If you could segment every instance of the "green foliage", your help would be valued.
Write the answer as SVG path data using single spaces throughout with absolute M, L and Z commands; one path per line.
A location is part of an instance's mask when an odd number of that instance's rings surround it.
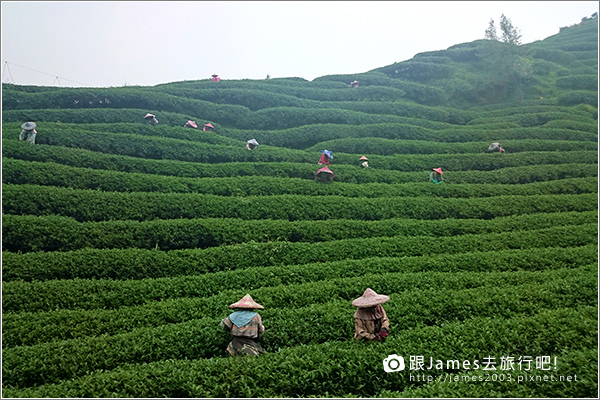
M 572 105 L 585 104 L 595 107 L 597 110 L 598 104 L 598 97 L 596 92 L 584 91 L 569 91 L 566 95 L 561 95 L 558 99 L 559 104 L 568 106 Z
M 592 243 L 584 246 L 567 248 L 553 247 L 444 254 L 409 257 L 377 257 L 274 267 L 251 268 L 200 274 L 135 280 L 91 279 L 54 279 L 42 281 L 7 280 L 3 282 L 4 301 L 3 313 L 16 313 L 9 317 L 14 324 L 6 325 L 5 333 L 9 336 L 10 326 L 23 330 L 25 323 L 35 325 L 30 314 L 28 323 L 16 314 L 64 309 L 75 310 L 113 309 L 144 304 L 154 301 L 216 295 L 224 291 L 235 290 L 251 290 L 282 285 L 289 285 L 363 276 L 365 270 L 374 275 L 390 273 L 442 273 L 446 280 L 458 272 L 487 272 L 542 271 L 559 268 L 573 268 L 596 263 L 598 258 L 596 245 Z M 11 272 L 30 263 L 27 259 L 38 258 L 28 256 L 16 257 L 11 253 L 5 253 L 9 261 Z M 406 279 L 395 290 L 413 287 L 414 281 Z M 77 260 L 79 252 L 70 252 L 71 256 Z M 45 263 L 36 268 L 42 269 L 49 264 Z M 23 336 L 15 335 L 19 340 L 23 343 Z M 50 258 L 59 254 L 48 254 Z
M 502 14 L 500 19 L 500 23 L 501 37 L 504 42 L 516 45 L 521 45 L 521 36 L 519 32 L 519 29 L 513 26 L 509 18 Z
M 301 346 L 254 358 L 227 358 L 203 360 L 170 360 L 138 365 L 124 365 L 112 371 L 89 374 L 74 380 L 22 390 L 10 388 L 2 393 L 9 396 L 40 397 L 132 396 L 137 397 L 294 397 L 300 392 L 310 396 L 341 396 L 351 387 L 358 396 L 371 397 L 383 391 L 400 391 L 409 387 L 408 370 L 398 374 L 382 374 L 381 361 L 389 354 L 394 354 L 401 345 L 405 354 L 430 354 L 444 359 L 482 359 L 487 356 L 501 357 L 507 351 L 511 354 L 546 354 L 557 357 L 561 351 L 571 351 L 565 361 L 571 369 L 573 352 L 595 344 L 583 333 L 595 326 L 595 307 L 578 309 L 549 310 L 533 316 L 517 315 L 508 319 L 495 319 L 491 317 L 478 317 L 465 322 L 457 322 L 405 331 L 380 346 L 371 346 L 355 342 L 331 343 Z M 588 380 L 577 386 L 586 397 L 593 394 Z M 490 350 L 483 355 L 477 350 L 483 346 Z M 232 379 L 233 376 L 252 376 L 252 379 Z M 501 343 L 498 337 L 506 337 Z
M 5 215 L 4 220 L 7 228 L 3 229 L 4 249 L 12 252 L 71 250 L 90 248 L 106 249 L 111 248 L 136 248 L 170 250 L 188 248 L 203 248 L 249 242 L 287 241 L 294 242 L 324 242 L 334 240 L 405 235 L 445 236 L 480 232 L 495 232 L 496 222 L 501 230 L 505 228 L 504 217 L 492 221 L 444 219 L 440 221 L 414 220 L 393 218 L 377 221 L 366 221 L 338 218 L 326 221 L 310 221 L 302 218 L 292 222 L 282 220 L 250 220 L 227 218 L 184 219 L 154 220 L 141 222 L 128 220 L 96 222 L 78 222 L 71 218 L 53 216 L 41 217 Z M 548 223 L 567 224 L 567 213 L 561 212 L 556 220 L 549 214 L 541 214 L 542 209 L 539 214 L 533 214 L 531 218 L 511 218 L 515 221 L 511 224 L 514 230 L 549 227 Z M 598 217 L 596 212 L 585 213 L 579 211 L 576 215 L 593 220 Z
M 318 243 L 274 241 L 263 243 L 252 241 L 241 244 L 203 249 L 185 249 L 166 252 L 133 248 L 123 249 L 85 249 L 73 251 L 35 252 L 20 254 L 3 251 L 3 274 L 6 281 L 21 279 L 27 281 L 57 279 L 141 279 L 183 275 L 194 275 L 211 272 L 250 268 L 313 263 L 328 260 L 357 259 L 371 257 L 399 257 L 446 253 L 453 254 L 464 252 L 556 246 L 575 247 L 597 242 L 597 225 L 593 223 L 567 227 L 557 227 L 535 230 L 499 233 L 484 235 L 472 234 L 453 237 L 410 237 L 402 236 L 347 239 Z
M 394 170 L 374 171 L 367 176 L 361 176 L 355 167 L 343 166 L 337 167 L 339 185 L 325 187 L 314 182 L 309 167 L 292 164 L 248 163 L 198 164 L 175 162 L 154 162 L 133 164 L 131 158 L 117 159 L 113 158 L 99 159 L 93 156 L 88 160 L 77 158 L 68 159 L 62 163 L 72 162 L 86 167 L 79 168 L 58 164 L 63 158 L 53 156 L 45 162 L 37 161 L 29 162 L 7 158 L 3 160 L 3 184 L 27 184 L 119 192 L 201 193 L 225 196 L 245 196 L 290 194 L 309 195 L 342 195 L 346 197 L 436 196 L 445 197 L 484 197 L 503 194 L 523 195 L 528 194 L 591 193 L 597 190 L 596 172 L 590 164 L 596 163 L 597 153 L 592 151 L 574 152 L 522 153 L 522 157 L 491 157 L 485 154 L 480 157 L 467 158 L 453 155 L 435 156 L 424 155 L 399 157 L 371 156 L 372 163 L 380 168 L 386 167 Z M 441 189 L 432 189 L 428 182 L 423 182 L 426 174 L 412 173 L 416 169 L 424 171 L 436 162 L 452 172 L 455 185 Z M 115 162 L 110 166 L 121 171 L 112 171 L 101 168 L 101 164 L 110 160 Z M 536 173 L 538 181 L 529 182 L 532 173 Z M 517 187 L 505 185 L 515 182 L 524 184 Z M 480 185 L 469 184 L 475 178 Z M 546 167 L 535 166 L 542 161 Z M 567 164 L 576 160 L 579 164 Z
M 423 197 L 381 198 L 340 198 L 334 203 L 324 196 L 319 197 L 292 195 L 283 195 L 244 197 L 226 197 L 210 195 L 179 193 L 113 193 L 29 185 L 5 185 L 3 192 L 4 213 L 20 215 L 52 215 L 70 217 L 80 222 L 119 220 L 148 221 L 158 219 L 201 218 L 226 218 L 286 220 L 290 221 L 340 219 L 378 220 L 392 218 L 438 219 L 447 218 L 469 218 L 490 219 L 495 217 L 540 212 L 573 211 L 587 211 L 595 209 L 597 194 L 559 195 L 505 196 L 475 199 L 456 199 L 448 198 L 432 212 L 428 199 Z M 3 225 L 3 233 L 8 234 L 10 228 Z M 14 243 L 7 239 L 6 243 Z
M 528 398 L 597 397 L 598 211 L 598 16 L 561 28 L 559 34 L 525 45 L 482 39 L 416 55 L 411 59 L 358 74 L 328 75 L 310 81 L 300 78 L 175 82 L 148 87 L 72 88 L 2 85 L 2 232 L 2 396 L 30 398 L 129 397 L 152 398 L 319 397 L 362 398 L 393 397 L 501 397 Z M 460 371 L 474 381 L 428 382 L 412 380 L 410 370 L 385 374 L 382 361 L 391 354 L 464 360 L 512 356 L 546 356 L 559 361 L 552 373 L 579 377 L 572 382 L 484 380 L 487 370 Z M 232 304 L 247 293 L 266 308 L 261 313 L 266 330 L 261 342 L 268 353 L 257 357 L 229 357 L 225 351 L 229 336 L 217 326 Z M 353 340 L 353 301 L 368 287 L 391 298 L 384 306 L 392 324 L 389 338 L 381 344 Z M 333 150 L 334 181 L 325 185 L 313 179 L 323 149 Z M 18 141 L 21 123 L 35 120 L 38 132 L 35 145 Z M 443 167 L 444 183 L 436 186 L 427 180 L 431 169 Z M 183 127 L 189 119 L 216 126 L 213 132 Z M 434 379 L 457 375 L 454 368 L 429 371 Z M 514 371 L 513 379 L 542 376 L 543 371 Z M 142 118 L 148 111 L 158 116 L 159 124 L 151 127 Z M 500 142 L 506 153 L 489 153 L 491 142 Z M 249 152 L 244 144 L 254 137 L 261 145 Z M 359 166 L 362 154 L 369 158 L 369 169 Z M 518 33 L 507 24 L 504 30 L 518 40 Z

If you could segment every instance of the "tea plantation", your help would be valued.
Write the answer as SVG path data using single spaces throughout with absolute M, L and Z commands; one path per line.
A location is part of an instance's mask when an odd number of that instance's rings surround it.
M 175 82 L 148 87 L 70 88 L 2 85 L 2 397 L 524 397 L 598 397 L 598 21 L 594 17 L 541 41 L 519 46 L 484 39 L 418 55 L 412 59 L 359 74 L 322 76 L 310 82 L 299 78 Z M 264 356 L 232 358 L 225 352 L 228 338 L 217 325 L 245 293 L 264 306 Z M 369 287 L 392 298 L 385 306 L 392 332 L 384 343 L 354 341 L 353 301 Z M 332 183 L 314 180 L 323 149 L 332 150 Z M 35 120 L 38 132 L 35 145 L 18 140 L 22 123 Z M 384 360 L 393 354 L 404 357 L 404 369 L 386 373 Z M 428 182 L 432 168 L 443 168 L 444 183 Z M 507 153 L 487 152 L 491 142 L 499 142 Z M 154 127 L 143 120 L 147 112 L 155 115 L 160 123 Z M 245 149 L 250 138 L 261 144 L 256 150 Z M 200 129 L 183 127 L 187 120 L 195 120 Z M 370 165 L 364 169 L 358 160 L 364 154 Z M 201 130 L 209 122 L 215 130 Z

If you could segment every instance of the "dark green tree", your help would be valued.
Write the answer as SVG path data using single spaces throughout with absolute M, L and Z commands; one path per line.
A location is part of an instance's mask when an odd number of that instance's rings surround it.
M 490 19 L 489 25 L 485 32 L 485 39 L 492 40 L 498 40 L 495 24 L 494 20 Z
M 502 13 L 500 20 L 500 29 L 502 34 L 501 37 L 504 42 L 516 45 L 521 45 L 521 36 L 519 30 L 513 26 L 511 21 Z

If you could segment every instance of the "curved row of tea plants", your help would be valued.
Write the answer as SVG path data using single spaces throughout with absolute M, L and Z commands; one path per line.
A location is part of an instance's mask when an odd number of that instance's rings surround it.
M 3 282 L 4 300 L 2 306 L 3 312 L 32 312 L 65 309 L 112 309 L 181 297 L 212 296 L 224 290 L 234 290 L 241 286 L 249 290 L 277 285 L 296 284 L 358 276 L 362 276 L 366 270 L 371 274 L 398 272 L 450 272 L 471 271 L 475 272 L 496 271 L 515 271 L 520 270 L 535 271 L 559 268 L 572 268 L 597 262 L 597 245 L 590 244 L 584 246 L 564 248 L 556 247 L 505 250 L 396 258 L 392 257 L 385 258 L 377 257 L 354 260 L 350 259 L 323 263 L 242 269 L 194 275 L 134 280 L 88 279 L 72 279 L 37 281 L 11 280 Z M 405 288 L 412 283 L 407 280 L 399 288 Z
M 161 169 L 168 170 L 165 174 L 170 175 L 187 173 L 191 176 L 202 176 L 208 170 L 226 166 L 231 163 L 250 163 L 244 157 L 237 160 L 220 162 L 218 166 L 205 163 L 199 165 L 193 162 L 169 159 L 147 159 L 131 156 L 96 152 L 84 149 L 75 149 L 63 146 L 29 146 L 15 140 L 3 140 L 3 158 L 30 161 L 55 162 L 76 167 L 87 167 L 97 169 L 107 169 L 131 172 L 150 172 L 160 174 Z M 463 155 L 451 154 L 413 154 L 380 156 L 367 153 L 371 164 L 371 170 L 395 170 L 407 172 L 429 170 L 431 165 L 441 165 L 447 169 L 455 171 L 480 170 L 495 170 L 500 168 L 526 166 L 541 164 L 549 165 L 571 163 L 597 163 L 597 150 L 579 150 L 565 151 L 537 151 L 516 153 L 509 156 L 498 154 L 471 154 L 468 158 Z M 336 153 L 333 167 L 350 164 L 358 167 L 358 158 L 354 154 Z M 321 151 L 310 152 L 310 158 L 298 159 L 297 163 L 309 163 L 316 167 L 314 159 Z M 269 158 L 257 156 L 253 164 L 263 165 L 270 162 Z M 283 164 L 295 162 L 287 160 Z M 194 166 L 196 171 L 192 172 Z
M 591 211 L 520 214 L 486 220 L 478 219 L 453 219 L 449 218 L 438 220 L 398 218 L 369 221 L 342 219 L 333 219 L 317 221 L 305 220 L 288 221 L 284 220 L 253 220 L 225 218 L 151 220 L 147 221 L 115 220 L 96 222 L 79 222 L 72 218 L 55 216 L 3 215 L 5 226 L 2 231 L 4 250 L 14 252 L 72 250 L 87 248 L 118 249 L 135 248 L 169 250 L 191 248 L 204 248 L 250 242 L 282 241 L 315 243 L 344 239 L 401 236 L 430 236 L 441 237 L 468 234 L 500 233 L 509 228 L 513 231 L 538 229 L 560 226 L 597 222 L 598 214 L 596 210 Z
M 3 383 L 17 387 L 26 387 L 68 379 L 100 369 L 107 370 L 126 363 L 150 362 L 168 359 L 203 358 L 224 355 L 222 348 L 223 338 L 215 329 L 220 320 L 199 306 L 197 320 L 191 315 L 186 315 L 187 322 L 180 325 L 171 323 L 152 329 L 136 329 L 126 334 L 106 336 L 101 333 L 93 333 L 94 338 L 60 342 L 55 334 L 45 338 L 41 337 L 38 345 L 3 349 Z M 427 285 L 437 285 L 434 290 L 417 290 L 391 295 L 392 303 L 387 307 L 391 324 L 408 329 L 435 322 L 437 324 L 493 314 L 498 318 L 509 318 L 516 314 L 530 315 L 556 307 L 557 301 L 564 307 L 594 306 L 597 289 L 595 284 L 581 285 L 596 273 L 594 264 L 586 268 L 553 271 L 534 277 L 535 273 L 509 273 L 509 284 L 502 284 L 502 277 L 491 273 L 484 273 L 485 283 L 475 273 L 466 278 L 460 274 L 454 276 L 469 288 L 454 287 L 450 290 L 429 276 Z M 298 286 L 290 285 L 257 291 L 257 297 L 273 311 L 262 311 L 266 327 L 277 333 L 265 334 L 264 340 L 267 351 L 293 346 L 347 340 L 352 336 L 353 323 L 348 303 L 353 299 L 346 294 L 359 294 L 368 279 L 380 292 L 390 292 L 397 282 L 404 279 L 404 275 L 385 274 L 358 278 L 343 279 L 334 283 L 314 283 Z M 318 307 L 314 300 L 328 298 L 326 303 Z M 227 292 L 227 296 L 221 295 L 220 304 L 233 297 Z M 69 330 L 69 324 L 55 328 L 60 331 Z M 288 304 L 296 304 L 295 308 L 283 308 Z M 331 327 L 337 327 L 335 333 L 331 335 Z M 129 326 L 136 325 L 133 317 Z M 447 279 L 447 274 L 441 274 L 442 279 Z M 482 286 L 474 288 L 475 282 Z
M 311 122 L 299 127 L 281 130 L 247 129 L 242 130 L 217 126 L 216 132 L 205 132 L 200 130 L 183 128 L 182 124 L 190 118 L 181 116 L 182 123 L 166 125 L 149 126 L 142 121 L 138 123 L 132 122 L 139 120 L 139 116 L 133 117 L 134 110 L 129 110 L 129 118 L 118 118 L 112 123 L 109 115 L 99 117 L 104 122 L 82 123 L 74 117 L 64 121 L 65 113 L 57 114 L 54 110 L 35 111 L 31 109 L 27 115 L 13 115 L 14 111 L 6 111 L 3 115 L 3 124 L 6 128 L 3 138 L 17 138 L 20 130 L 20 121 L 24 119 L 33 119 L 45 122 L 38 128 L 40 139 L 53 137 L 70 132 L 89 132 L 95 134 L 111 133 L 132 134 L 148 137 L 167 137 L 189 141 L 219 144 L 242 144 L 250 138 L 256 138 L 261 144 L 294 149 L 306 149 L 320 142 L 348 138 L 380 138 L 410 140 L 418 140 L 443 143 L 456 143 L 480 141 L 489 142 L 500 140 L 514 141 L 526 139 L 569 141 L 597 141 L 598 132 L 595 119 L 589 117 L 582 120 L 563 119 L 553 120 L 540 127 L 523 127 L 517 126 L 508 128 L 503 124 L 488 124 L 452 126 L 437 126 L 428 121 L 414 118 L 400 123 L 377 123 L 357 125 L 339 124 L 319 124 Z M 82 114 L 82 121 L 90 121 L 90 116 Z M 137 114 L 143 115 L 145 110 L 138 110 Z M 58 114 L 62 117 L 60 122 Z M 515 141 L 514 146 L 519 146 Z
M 412 59 L 364 73 L 322 76 L 310 82 L 300 78 L 177 82 L 149 87 L 99 88 L 49 88 L 3 84 L 3 333 L 3 396 L 8 397 L 460 397 L 597 397 L 598 136 L 597 113 L 597 17 L 592 17 L 545 40 L 519 46 L 483 39 L 417 55 Z M 228 337 L 218 326 L 229 305 L 247 293 L 266 308 L 261 313 L 266 329 L 262 342 L 268 353 L 257 357 L 229 357 L 225 351 Z M 436 370 L 385 373 L 382 361 L 392 354 L 449 360 L 477 360 L 506 357 L 556 360 L 552 370 L 516 371 L 458 370 L 447 365 Z M 353 341 L 353 301 L 368 287 L 391 297 L 384 307 L 391 321 L 391 333 L 385 343 Z M 410 377 L 420 372 L 441 378 L 455 371 L 468 378 L 483 378 L 490 372 L 514 373 L 513 379 L 553 374 L 578 375 L 574 382 L 428 382 Z M 318 158 L 325 147 L 333 152 L 334 181 L 327 185 L 314 180 Z M 21 123 L 35 120 L 38 132 L 35 145 L 18 141 Z M 213 133 L 183 127 L 188 119 L 215 125 Z M 427 180 L 432 169 L 444 169 L 444 185 L 434 185 Z M 488 144 L 499 141 L 508 153 L 487 153 Z M 159 125 L 150 127 L 142 118 L 148 112 L 158 115 Z M 245 150 L 245 142 L 254 137 L 261 145 L 256 151 Z M 368 156 L 370 169 L 360 168 L 359 156 Z M 357 89 L 348 86 L 355 78 L 362 84 Z
M 200 249 L 185 249 L 166 252 L 156 250 L 136 249 L 87 249 L 68 251 L 19 253 L 3 252 L 3 281 L 17 280 L 86 279 L 115 279 L 119 280 L 170 277 L 240 269 L 303 264 L 350 259 L 361 259 L 373 257 L 405 257 L 443 254 L 457 254 L 466 252 L 553 247 L 574 247 L 597 243 L 597 222 L 578 225 L 556 227 L 534 230 L 488 234 L 473 234 L 439 238 L 423 236 L 411 237 L 391 237 L 348 239 L 324 242 L 317 245 L 311 243 L 278 241 L 262 243 L 252 241 L 241 244 Z
M 451 274 L 435 272 L 366 274 L 362 276 L 296 284 L 287 284 L 255 289 L 256 296 L 268 309 L 260 312 L 267 319 L 278 309 L 301 316 L 300 308 L 330 304 L 335 301 L 342 301 L 345 311 L 339 310 L 333 314 L 349 316 L 353 310 L 347 306 L 354 296 L 359 295 L 366 279 L 372 282 L 376 290 L 393 293 L 398 297 L 396 305 L 387 305 L 393 315 L 399 307 L 398 317 L 403 321 L 402 325 L 414 325 L 414 314 L 436 315 L 436 318 L 426 318 L 429 324 L 437 318 L 447 318 L 453 307 L 460 309 L 464 312 L 474 308 L 477 301 L 460 306 L 447 306 L 444 301 L 435 300 L 439 305 L 438 310 L 430 310 L 421 303 L 431 301 L 430 296 L 441 296 L 444 291 L 450 296 L 457 291 L 482 289 L 479 295 L 488 307 L 499 307 L 491 304 L 497 301 L 486 300 L 482 288 L 505 290 L 509 287 L 516 291 L 525 286 L 529 296 L 536 296 L 531 291 L 532 285 L 550 285 L 556 289 L 543 291 L 543 300 L 533 306 L 515 298 L 509 299 L 522 308 L 535 307 L 550 302 L 549 296 L 565 296 L 584 303 L 590 300 L 590 291 L 598 288 L 595 283 L 583 284 L 577 281 L 593 273 L 592 264 L 571 268 L 540 271 L 480 272 L 458 272 Z M 151 328 L 203 318 L 216 318 L 224 313 L 223 304 L 236 297 L 243 295 L 241 290 L 223 290 L 212 296 L 198 296 L 172 299 L 168 301 L 148 302 L 142 305 L 126 307 L 110 310 L 99 309 L 83 310 L 60 310 L 38 313 L 7 314 L 5 347 L 28 346 L 77 338 L 102 337 L 134 331 L 139 328 Z M 78 320 L 77 326 L 69 326 L 68 320 Z M 564 288 L 557 288 L 557 281 L 564 281 Z M 352 328 L 353 322 L 350 318 L 345 324 Z M 290 301 L 296 306 L 291 308 L 287 307 Z M 414 297 L 414 302 L 409 301 L 408 297 Z
M 106 192 L 32 185 L 3 185 L 3 213 L 23 215 L 54 215 L 70 217 L 80 222 L 118 220 L 148 221 L 153 219 L 202 218 L 237 218 L 249 220 L 262 219 L 281 219 L 291 221 L 341 219 L 364 220 L 378 220 L 394 218 L 408 218 L 435 220 L 447 218 L 470 219 L 490 219 L 503 216 L 537 213 L 580 211 L 589 211 L 597 209 L 597 195 L 592 193 L 518 196 L 500 196 L 480 198 L 446 198 L 432 208 L 430 199 L 423 197 L 389 197 L 371 198 L 341 197 L 332 202 L 325 196 L 277 195 L 266 196 L 230 197 L 190 193 L 116 192 Z
M 227 358 L 192 360 L 168 360 L 143 364 L 125 364 L 112 371 L 98 371 L 73 380 L 64 380 L 59 383 L 23 389 L 4 387 L 4 396 L 39 397 L 133 396 L 138 397 L 293 397 L 300 393 L 317 396 L 342 396 L 348 393 L 348 388 L 353 388 L 354 396 L 370 397 L 383 391 L 401 391 L 409 386 L 408 369 L 398 374 L 381 374 L 378 367 L 384 358 L 401 350 L 402 355 L 430 355 L 439 359 L 482 360 L 486 357 L 494 357 L 527 355 L 534 357 L 540 355 L 560 358 L 560 368 L 570 368 L 564 362 L 571 359 L 573 352 L 595 347 L 595 339 L 586 334 L 596 326 L 596 307 L 577 307 L 579 308 L 546 310 L 534 315 L 516 315 L 506 319 L 483 316 L 436 326 L 427 326 L 399 332 L 379 346 L 350 341 L 293 347 L 259 357 L 247 358 Z M 577 386 L 584 394 L 594 390 L 590 375 L 594 371 L 586 368 L 584 377 Z M 233 374 L 240 377 L 252 375 L 252 379 L 231 379 Z
M 53 162 L 31 161 L 3 158 L 4 171 L 2 178 L 4 184 L 28 184 L 45 186 L 66 187 L 74 189 L 92 189 L 110 192 L 151 192 L 174 193 L 198 193 L 225 196 L 260 196 L 289 194 L 318 196 L 333 195 L 348 197 L 413 197 L 422 196 L 445 197 L 484 197 L 505 195 L 574 194 L 597 192 L 597 177 L 593 176 L 582 178 L 565 178 L 563 174 L 559 179 L 526 183 L 518 185 L 491 183 L 483 184 L 455 183 L 451 185 L 433 186 L 428 182 L 412 182 L 392 184 L 377 182 L 356 184 L 336 181 L 336 185 L 320 185 L 309 179 L 273 176 L 283 174 L 281 170 L 275 174 L 275 168 L 269 169 L 263 165 L 253 165 L 256 175 L 221 177 L 216 176 L 192 178 L 184 176 L 158 175 L 149 171 L 144 173 L 77 167 L 72 167 Z M 487 175 L 488 181 L 505 180 L 508 174 L 514 179 L 525 179 L 528 173 L 540 171 L 539 167 L 534 168 L 498 170 L 498 174 L 483 174 L 462 176 L 463 180 L 475 177 L 480 180 Z M 576 170 L 582 172 L 582 169 L 570 165 L 565 169 L 561 168 L 563 173 L 575 174 Z M 193 166 L 198 170 L 203 166 L 176 163 L 173 167 Z M 226 166 L 249 172 L 244 165 L 230 165 Z M 382 173 L 368 172 L 373 179 L 382 177 Z M 172 172 L 187 175 L 181 168 Z M 211 172 L 204 168 L 201 172 L 207 175 Z M 155 172 L 171 172 L 165 168 Z M 266 177 L 257 174 L 273 173 Z M 546 174 L 545 179 L 557 176 Z M 403 174 L 404 179 L 411 176 Z M 591 168 L 585 169 L 592 174 Z M 213 175 L 218 172 L 215 167 Z
M 346 138 L 330 140 L 321 140 L 314 145 L 303 150 L 280 148 L 265 143 L 255 151 L 248 151 L 244 146 L 245 141 L 236 146 L 212 145 L 208 143 L 196 142 L 165 137 L 153 137 L 124 133 L 106 133 L 79 131 L 62 131 L 49 135 L 36 135 L 36 143 L 81 148 L 104 153 L 118 154 L 153 159 L 168 159 L 199 162 L 242 162 L 246 161 L 295 162 L 307 162 L 316 163 L 322 149 L 329 149 L 345 153 L 362 153 L 383 155 L 404 154 L 448 154 L 485 153 L 491 141 L 483 140 L 445 143 L 426 140 L 411 140 L 380 138 L 371 138 L 367 141 L 363 138 Z M 587 140 L 580 141 L 551 139 L 547 137 L 543 139 L 502 140 L 508 153 L 517 153 L 527 151 L 555 151 L 559 149 L 566 151 L 593 150 L 597 148 L 597 141 Z

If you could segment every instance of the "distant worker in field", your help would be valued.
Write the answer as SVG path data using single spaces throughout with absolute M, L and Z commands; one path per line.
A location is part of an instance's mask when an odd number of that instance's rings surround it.
M 257 355 L 265 352 L 261 345 L 257 341 L 262 335 L 265 329 L 262 323 L 261 317 L 256 311 L 257 309 L 264 310 L 263 306 L 255 302 L 249 294 L 246 294 L 241 300 L 228 306 L 235 311 L 221 321 L 220 326 L 231 334 L 232 338 L 226 349 L 232 356 L 241 355 Z
M 249 150 L 255 150 L 259 145 L 259 144 L 255 139 L 251 139 L 246 142 L 246 148 Z
M 36 124 L 33 122 L 27 122 L 21 125 L 22 129 L 19 136 L 19 140 L 22 141 L 26 141 L 32 143 L 30 144 L 35 144 L 35 139 L 37 132 L 35 128 L 36 128 Z
M 381 305 L 390 300 L 390 296 L 380 295 L 368 287 L 360 298 L 355 299 L 352 303 L 357 309 L 354 315 L 355 321 L 355 332 L 354 339 L 359 340 L 375 340 L 382 343 L 388 335 L 389 331 L 389 319 L 385 311 Z
M 198 127 L 195 121 L 189 120 L 184 124 L 184 127 L 189 128 L 193 128 L 197 129 Z
M 505 153 L 505 149 L 504 149 L 501 147 L 499 142 L 493 142 L 488 148 L 488 152 L 494 152 Z
M 147 122 L 149 124 L 154 126 L 158 124 L 158 120 L 156 119 L 155 115 L 148 113 L 144 118 Z
M 356 80 L 354 80 L 354 81 L 350 83 L 350 87 L 352 88 L 359 87 L 359 82 Z
M 203 127 L 203 131 L 205 131 L 212 132 L 214 128 L 214 126 L 210 123 L 205 123 Z
M 212 75 L 210 80 L 214 82 L 220 82 L 220 77 L 216 74 L 214 74 Z
M 362 156 L 359 158 L 359 162 L 362 161 L 364 161 L 360 164 L 363 168 L 367 168 L 369 167 L 368 162 L 368 158 L 364 156 Z
M 330 165 L 330 159 L 333 159 L 332 152 L 328 150 L 324 150 L 323 149 L 322 154 L 318 162 L 319 165 Z
M 334 175 L 334 173 L 326 166 L 324 166 L 324 167 L 318 170 L 315 174 L 315 179 L 322 182 L 329 182 L 333 181 Z
M 441 168 L 433 168 L 433 170 L 430 174 L 430 176 L 429 181 L 434 183 L 438 184 L 443 182 L 443 173 Z

